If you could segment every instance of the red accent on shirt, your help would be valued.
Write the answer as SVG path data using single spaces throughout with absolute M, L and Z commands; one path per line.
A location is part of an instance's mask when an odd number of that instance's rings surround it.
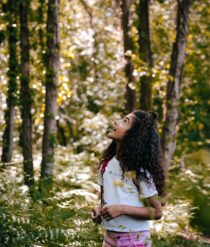
M 101 172 L 102 176 L 103 174 L 104 173 L 109 161 L 111 160 L 105 160 L 102 165 Z

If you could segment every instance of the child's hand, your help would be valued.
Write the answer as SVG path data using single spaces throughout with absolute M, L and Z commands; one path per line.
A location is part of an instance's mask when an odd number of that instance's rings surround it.
M 103 206 L 100 211 L 102 217 L 108 221 L 117 217 L 121 215 L 120 205 L 111 205 L 107 206 Z
M 100 207 L 97 207 L 91 210 L 91 218 L 94 223 L 99 224 L 100 224 L 102 220 L 100 212 L 100 208 L 102 207 L 98 206 Z
M 158 197 L 160 198 L 161 206 L 164 207 L 166 205 L 167 201 L 167 197 L 165 196 L 163 197 Z

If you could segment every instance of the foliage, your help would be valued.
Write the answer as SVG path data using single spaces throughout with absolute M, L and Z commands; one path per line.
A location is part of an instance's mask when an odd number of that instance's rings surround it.
M 188 152 L 191 152 L 199 147 L 209 147 L 210 143 L 209 136 L 210 136 L 209 127 L 208 112 L 210 112 L 210 103 L 209 99 L 210 89 L 209 73 L 210 69 L 208 46 L 209 48 L 209 38 L 205 39 L 204 36 L 208 37 L 210 32 L 208 24 L 209 20 L 206 22 L 210 13 L 209 8 L 209 3 L 205 0 L 201 4 L 196 1 L 193 6 L 193 11 L 191 15 L 192 20 L 190 26 L 186 56 L 185 65 L 183 71 L 184 76 L 181 87 L 179 129 L 178 141 L 178 147 L 177 152 L 180 153 L 183 148 Z
M 96 183 L 97 177 L 94 168 L 98 158 L 93 153 L 83 152 L 79 154 L 73 154 L 71 148 L 66 149 L 61 147 L 56 153 L 56 164 L 53 196 L 44 200 L 38 199 L 34 201 L 29 197 L 27 187 L 23 185 L 23 178 L 21 169 L 22 163 L 14 164 L 1 172 L 0 181 L 0 190 L 2 195 L 0 199 L 0 219 L 1 223 L 0 232 L 0 243 L 4 246 L 76 246 L 101 246 L 102 240 L 102 232 L 100 227 L 92 223 L 90 217 L 90 209 L 99 202 L 97 195 L 99 187 Z M 191 203 L 193 194 L 188 192 L 192 187 L 197 186 L 194 180 L 181 179 L 178 173 L 178 167 L 174 167 L 171 171 L 172 181 L 176 180 L 180 178 L 180 182 L 175 186 L 173 182 L 171 184 L 169 192 L 169 201 L 164 210 L 164 214 L 162 219 L 152 224 L 152 238 L 155 246 L 187 246 L 210 246 L 196 240 L 187 240 L 183 232 L 186 231 L 192 231 L 193 236 L 197 234 L 189 225 L 191 219 L 193 215 L 191 210 L 196 206 Z M 36 165 L 39 158 L 38 153 L 35 153 L 36 180 L 37 182 L 39 169 Z M 187 191 L 188 196 L 180 193 L 180 191 Z M 188 176 L 190 169 L 187 170 L 185 175 Z
M 1 182 L 1 186 L 0 217 L 1 224 L 0 233 L 0 240 L 1 246 L 52 246 L 79 246 L 97 246 L 97 243 L 101 242 L 101 235 L 97 235 L 98 231 L 97 227 L 92 223 L 89 214 L 91 207 L 90 201 L 86 200 L 84 195 L 72 193 L 74 187 L 77 187 L 75 182 L 71 187 L 71 182 L 68 183 L 69 194 L 58 190 L 64 190 L 65 187 L 63 186 L 64 180 L 59 183 L 59 177 L 52 197 L 44 200 L 37 199 L 36 202 L 29 197 L 27 186 L 22 185 L 21 172 L 21 162 L 14 167 L 10 167 L 3 171 L 0 178 Z M 90 230 L 90 224 L 93 224 Z M 62 173 L 60 173 L 60 177 L 62 177 Z
M 56 117 L 57 123 L 64 132 L 59 135 L 58 144 L 53 136 L 51 145 L 57 145 L 54 178 L 54 188 L 52 197 L 43 201 L 38 197 L 35 202 L 29 197 L 27 189 L 23 184 L 22 163 L 15 164 L 0 172 L 0 246 L 100 246 L 102 239 L 101 228 L 96 226 L 90 221 L 89 214 L 90 208 L 97 203 L 97 196 L 98 188 L 94 167 L 102 150 L 107 146 L 109 141 L 106 137 L 107 130 L 117 118 L 123 114 L 125 87 L 126 81 L 123 70 L 124 64 L 122 33 L 119 23 L 119 11 L 112 1 L 79 0 L 71 1 L 61 0 L 60 26 L 61 50 L 58 104 L 60 113 Z M 201 1 L 194 1 L 191 11 L 190 24 L 184 69 L 180 91 L 181 95 L 179 103 L 180 112 L 178 126 L 177 147 L 173 165 L 170 170 L 169 204 L 165 207 L 163 218 L 152 226 L 155 246 L 210 246 L 196 241 L 187 240 L 183 232 L 190 231 L 195 234 L 193 228 L 208 234 L 209 224 L 209 182 L 208 178 L 209 160 L 203 160 L 209 157 L 209 151 L 197 151 L 198 147 L 209 147 L 210 125 L 209 119 L 210 105 L 209 96 L 210 92 L 209 75 L 209 5 L 208 0 Z M 40 155 L 43 132 L 44 102 L 44 80 L 46 72 L 44 68 L 44 64 L 46 57 L 45 37 L 44 33 L 46 28 L 46 5 L 41 1 L 31 1 L 29 26 L 30 30 L 30 85 L 33 95 L 33 105 L 32 109 L 33 123 L 33 138 L 35 177 L 36 183 L 39 179 L 41 159 Z M 169 0 L 165 1 L 150 1 L 150 15 L 151 35 L 154 66 L 151 72 L 153 80 L 153 108 L 159 115 L 159 129 L 161 133 L 165 107 L 166 86 L 172 45 L 175 37 L 175 12 L 176 1 Z M 2 134 L 5 127 L 4 114 L 6 107 L 6 94 L 8 86 L 8 63 L 7 24 L 4 11 L 0 13 L 0 89 L 2 93 L 0 100 L 0 141 L 2 145 Z M 139 77 L 148 72 L 139 58 L 138 52 L 135 8 L 132 4 L 131 36 L 134 44 L 134 51 L 131 55 L 135 69 L 134 74 L 136 81 L 132 86 L 137 89 L 137 99 L 139 95 Z M 21 160 L 18 144 L 19 138 L 20 112 L 16 106 L 13 161 Z M 66 141 L 66 147 L 59 145 L 62 136 Z M 6 1 L 0 4 L 3 10 Z M 16 92 L 18 97 L 19 84 Z
M 183 156 L 181 161 L 178 165 L 174 166 L 171 172 L 171 181 L 180 181 L 177 183 L 171 183 L 171 187 L 170 190 L 173 191 L 174 199 L 175 201 L 178 198 L 185 199 L 190 202 L 191 208 L 188 208 L 188 218 L 190 214 L 193 215 L 189 219 L 190 224 L 194 227 L 209 235 L 210 222 L 209 213 L 210 208 L 209 177 L 205 175 L 209 172 L 210 166 L 210 160 L 209 149 L 201 149 L 193 153 Z
M 61 1 L 60 25 L 61 49 L 58 105 L 60 114 L 56 117 L 63 132 L 66 143 L 71 144 L 85 138 L 89 139 L 90 131 L 85 129 L 81 130 L 81 124 L 92 119 L 98 114 L 111 121 L 110 117 L 115 113 L 121 114 L 124 106 L 124 98 L 126 81 L 123 69 L 124 64 L 122 36 L 119 19 L 119 11 L 112 1 L 85 1 L 75 1 Z M 190 27 L 188 39 L 185 64 L 183 74 L 180 103 L 180 112 L 177 143 L 177 155 L 184 151 L 186 152 L 197 145 L 208 146 L 209 126 L 208 116 L 209 108 L 209 64 L 208 53 L 209 41 L 208 36 L 209 30 L 208 26 L 209 4 L 207 0 L 200 2 L 195 1 L 192 7 L 190 18 Z M 152 70 L 153 86 L 153 109 L 158 112 L 161 130 L 164 113 L 164 102 L 172 44 L 175 37 L 175 9 L 176 2 L 170 0 L 162 2 L 155 1 L 150 3 L 151 35 L 154 66 Z M 33 103 L 32 110 L 34 134 L 34 141 L 38 144 L 36 148 L 40 148 L 43 129 L 44 105 L 44 80 L 45 76 L 44 61 L 46 50 L 43 44 L 45 40 L 39 36 L 45 32 L 46 12 L 46 7 L 43 2 L 31 1 L 31 7 L 29 28 L 31 49 L 30 76 L 30 84 L 33 95 Z M 137 105 L 139 90 L 138 78 L 146 73 L 144 66 L 138 57 L 138 53 L 135 6 L 132 5 L 131 34 L 135 48 L 132 57 L 135 69 L 134 74 L 136 81 L 133 86 L 137 89 Z M 1 54 L 0 59 L 1 79 L 0 88 L 4 94 L 1 100 L 0 110 L 2 118 L 1 127 L 3 127 L 4 120 L 2 115 L 6 107 L 7 78 L 6 74 L 8 50 L 5 39 L 0 45 Z M 6 33 L 6 24 L 3 11 L 1 17 L 2 23 L 0 31 Z M 87 147 L 81 143 L 81 145 L 75 145 L 78 152 Z M 19 111 L 17 111 L 16 120 L 16 126 L 20 123 Z M 60 144 L 62 135 L 58 135 Z M 15 133 L 16 140 L 19 133 Z M 40 11 L 42 5 L 42 16 Z

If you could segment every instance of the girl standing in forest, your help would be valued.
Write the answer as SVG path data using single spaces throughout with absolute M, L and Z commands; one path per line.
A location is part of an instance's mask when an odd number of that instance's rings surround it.
M 152 242 L 150 238 L 150 227 L 149 220 L 159 220 L 162 216 L 162 207 L 159 196 L 163 196 L 164 182 L 164 177 L 163 170 L 161 166 L 160 143 L 159 136 L 157 130 L 157 114 L 154 112 L 148 112 L 137 110 L 132 112 L 120 120 L 115 121 L 114 128 L 108 133 L 108 137 L 112 139 L 111 143 L 105 151 L 103 157 L 99 163 L 99 181 L 101 188 L 101 204 L 92 210 L 91 215 L 92 220 L 96 223 L 101 223 L 104 230 L 104 236 L 103 247 L 144 247 L 148 247 L 152 246 Z

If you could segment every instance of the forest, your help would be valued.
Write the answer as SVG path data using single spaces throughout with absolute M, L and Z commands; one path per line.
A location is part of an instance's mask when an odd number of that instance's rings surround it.
M 93 223 L 90 216 L 90 211 L 99 201 L 99 185 L 97 181 L 97 164 L 110 140 L 107 135 L 109 129 L 116 120 L 137 109 L 156 112 L 158 116 L 158 130 L 160 137 L 163 170 L 167 181 L 167 202 L 163 209 L 163 218 L 151 222 L 151 230 L 154 247 L 195 246 L 210 246 L 210 71 L 210 2 L 206 0 L 78 0 L 0 0 L 0 148 L 0 246 L 11 247 L 72 246 L 92 247 L 102 246 L 103 234 L 101 226 Z

